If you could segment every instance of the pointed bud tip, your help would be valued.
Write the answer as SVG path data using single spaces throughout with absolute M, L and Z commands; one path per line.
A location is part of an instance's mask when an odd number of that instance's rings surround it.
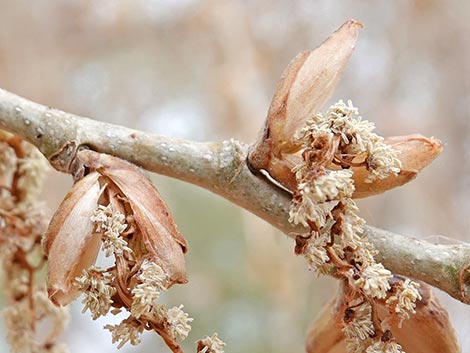
M 385 138 L 385 143 L 392 145 L 393 148 L 400 151 L 400 155 L 399 157 L 402 163 L 402 170 L 419 172 L 432 162 L 443 150 L 443 145 L 441 141 L 434 137 L 429 138 L 419 134 L 411 134 L 413 135 L 396 136 Z

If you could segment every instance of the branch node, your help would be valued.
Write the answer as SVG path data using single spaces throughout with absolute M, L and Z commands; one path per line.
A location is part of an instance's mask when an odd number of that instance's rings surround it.
M 57 151 L 50 155 L 48 159 L 51 165 L 57 170 L 61 172 L 67 173 L 71 173 L 71 169 L 73 165 L 73 159 L 74 161 L 79 146 L 77 141 L 73 140 L 66 143 L 60 147 Z

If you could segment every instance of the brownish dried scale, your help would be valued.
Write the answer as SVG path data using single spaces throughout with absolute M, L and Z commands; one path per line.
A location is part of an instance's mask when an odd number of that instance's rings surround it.
M 277 165 L 275 159 L 283 159 L 283 153 L 291 153 L 295 151 L 294 135 L 314 113 L 318 112 L 331 96 L 338 83 L 342 71 L 354 49 L 361 24 L 353 20 L 349 20 L 315 50 L 303 52 L 297 55 L 285 70 L 278 84 L 269 109 L 265 125 L 257 141 L 252 148 L 249 155 L 249 162 L 252 168 L 258 170 L 263 169 L 267 170 L 272 174 L 273 169 L 279 167 L 282 174 L 282 165 Z
M 49 296 L 55 304 L 65 305 L 69 303 L 80 294 L 74 285 L 75 278 L 81 274 L 82 270 L 91 266 L 95 263 L 101 244 L 101 238 L 93 234 L 93 223 L 91 219 L 92 214 L 96 208 L 103 190 L 100 186 L 98 178 L 101 176 L 97 173 L 92 173 L 75 183 L 60 205 L 53 217 L 45 234 L 43 244 L 45 252 L 48 258 L 47 279 Z
M 133 164 L 112 156 L 88 150 L 78 151 L 77 158 L 87 167 L 95 170 L 115 185 L 121 192 L 132 209 L 134 220 L 142 235 L 144 245 L 154 261 L 163 268 L 168 275 L 171 283 L 186 283 L 187 279 L 185 267 L 184 254 L 187 250 L 187 242 L 179 231 L 167 205 L 151 182 L 140 169 Z
M 361 24 L 353 20 L 349 20 L 316 49 L 298 54 L 285 70 L 278 85 L 269 109 L 265 125 L 260 134 L 258 139 L 250 149 L 248 162 L 252 170 L 266 170 L 272 178 L 286 188 L 292 191 L 296 190 L 297 181 L 291 169 L 302 161 L 298 151 L 302 148 L 296 141 L 296 135 L 308 119 L 320 111 L 322 107 L 331 96 L 338 83 L 341 74 L 354 49 Z M 371 183 L 365 183 L 368 172 L 365 167 L 354 168 L 354 177 L 356 189 L 353 198 L 360 198 L 384 192 L 395 187 L 400 186 L 414 179 L 419 171 L 435 159 L 442 149 L 442 145 L 437 139 L 429 138 L 419 135 L 411 135 L 387 138 L 385 142 L 401 152 L 399 158 L 402 164 L 402 171 L 397 175 L 391 175 L 385 179 L 378 179 Z M 328 168 L 335 169 L 335 165 Z

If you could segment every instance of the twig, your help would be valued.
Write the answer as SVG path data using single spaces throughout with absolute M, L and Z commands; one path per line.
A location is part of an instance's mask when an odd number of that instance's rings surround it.
M 233 140 L 221 142 L 209 142 L 201 143 L 146 133 L 81 117 L 43 106 L 0 89 L 0 127 L 23 137 L 36 146 L 48 158 L 56 158 L 61 151 L 59 161 L 63 162 L 64 156 L 73 157 L 74 149 L 78 146 L 87 146 L 96 151 L 111 154 L 134 163 L 150 171 L 182 180 L 200 186 L 220 195 L 253 213 L 287 234 L 294 232 L 301 233 L 307 231 L 299 227 L 295 228 L 287 221 L 291 195 L 268 181 L 264 177 L 255 175 L 250 171 L 246 164 L 247 145 Z M 393 272 L 426 282 L 446 292 L 455 298 L 465 303 L 470 303 L 470 245 L 438 245 L 367 226 L 366 231 L 369 239 L 380 252 L 377 259 Z M 67 172 L 68 165 L 56 163 L 55 167 Z

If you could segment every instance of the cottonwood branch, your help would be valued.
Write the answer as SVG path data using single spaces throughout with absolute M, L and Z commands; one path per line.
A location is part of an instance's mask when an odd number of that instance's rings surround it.
M 202 187 L 216 193 L 255 214 L 288 235 L 292 232 L 303 233 L 307 231 L 301 227 L 293 227 L 288 221 L 288 212 L 291 199 L 290 194 L 274 185 L 261 176 L 253 174 L 247 166 L 246 159 L 248 146 L 235 140 L 201 143 L 147 133 L 101 122 L 67 113 L 38 104 L 0 89 L 0 127 L 24 138 L 36 146 L 47 158 L 62 161 L 72 157 L 77 146 L 85 146 L 99 152 L 110 154 L 127 160 L 153 172 L 182 180 Z M 376 259 L 393 272 L 426 282 L 446 292 L 455 298 L 465 303 L 470 304 L 470 244 L 452 245 L 438 245 L 367 226 L 366 231 L 369 239 L 380 252 Z M 56 168 L 67 171 L 67 165 L 55 163 Z

